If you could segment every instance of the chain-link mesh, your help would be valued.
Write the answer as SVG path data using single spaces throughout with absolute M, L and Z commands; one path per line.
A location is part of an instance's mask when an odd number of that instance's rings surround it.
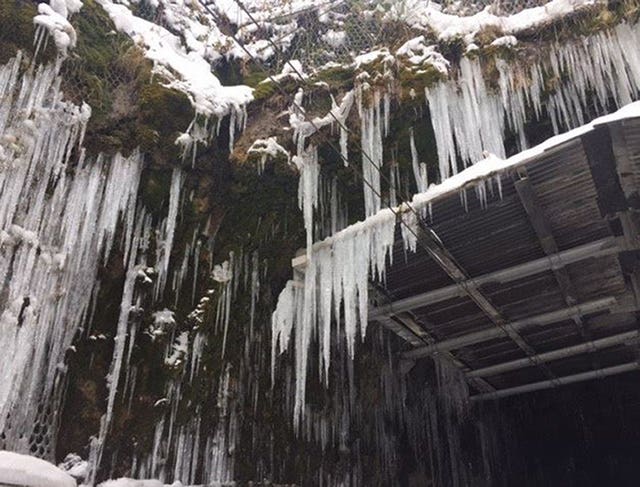
M 355 55 L 378 46 L 394 47 L 395 40 L 405 40 L 411 35 L 410 28 L 405 23 L 399 22 L 393 23 L 387 19 L 383 20 L 384 15 L 375 14 L 376 10 L 381 13 L 392 4 L 388 2 L 378 2 L 370 0 L 337 0 L 312 8 L 307 8 L 283 17 L 269 19 L 273 22 L 295 19 L 297 24 L 297 32 L 287 48 L 277 54 L 275 64 L 280 68 L 288 60 L 297 59 L 307 66 L 320 66 L 331 61 L 340 62 L 349 61 Z M 510 15 L 532 7 L 543 5 L 549 0 L 443 0 L 440 4 L 444 12 L 462 16 L 472 15 L 486 8 L 495 15 Z M 407 0 L 394 0 L 399 3 Z M 340 19 L 333 23 L 331 19 Z M 339 28 L 331 26 L 337 24 Z
M 463 16 L 472 15 L 488 7 L 493 14 L 498 15 L 510 15 L 521 11 L 525 9 L 543 5 L 550 0 L 444 0 L 441 2 L 444 12 Z

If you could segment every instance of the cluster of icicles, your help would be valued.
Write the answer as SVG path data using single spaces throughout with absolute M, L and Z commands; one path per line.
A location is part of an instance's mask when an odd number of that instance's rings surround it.
M 142 165 L 139 154 L 86 161 L 82 144 L 85 128 L 91 112 L 87 105 L 76 106 L 62 100 L 57 64 L 24 70 L 23 58 L 19 55 L 0 68 L 0 200 L 0 271 L 5 278 L 5 291 L 0 302 L 0 343 L 6 352 L 0 359 L 0 429 L 4 434 L 4 446 L 17 451 L 29 451 L 32 447 L 41 455 L 51 454 L 55 433 L 56 418 L 46 408 L 59 409 L 52 403 L 64 374 L 64 359 L 81 324 L 86 321 L 97 293 L 96 279 L 99 266 L 104 262 L 115 242 L 116 228 L 122 221 L 128 250 L 136 222 L 136 197 Z
M 549 115 L 555 133 L 587 123 L 593 105 L 597 115 L 635 100 L 640 89 L 640 55 L 635 47 L 640 41 L 640 27 L 621 24 L 615 29 L 549 49 L 540 62 L 522 68 L 498 60 L 499 88 L 497 92 L 490 90 L 485 82 L 480 61 L 463 58 L 458 77 L 425 90 L 438 149 L 441 181 L 456 173 L 459 159 L 466 165 L 486 158 L 488 152 L 500 158 L 505 158 L 504 135 L 508 130 L 516 134 L 520 150 L 528 147 L 525 125 L 531 113 L 538 118 Z M 375 91 L 370 107 L 362 106 L 362 96 L 356 92 L 361 123 L 363 177 L 371 183 L 364 188 L 366 220 L 346 228 L 321 242 L 312 244 L 313 214 L 316 205 L 319 169 L 316 148 L 304 146 L 305 137 L 309 135 L 308 124 L 295 115 L 290 121 L 298 136 L 298 155 L 293 158 L 301 170 L 300 195 L 307 231 L 307 246 L 305 266 L 281 293 L 272 320 L 272 366 L 275 370 L 276 358 L 294 342 L 296 379 L 294 424 L 299 426 L 304 410 L 307 378 L 311 348 L 317 342 L 321 375 L 328 382 L 331 335 L 343 328 L 347 350 L 353 356 L 358 325 L 363 337 L 367 327 L 368 293 L 369 277 L 384 279 L 385 265 L 390 264 L 396 218 L 390 209 L 380 209 L 380 170 L 383 160 L 383 139 L 389 129 L 388 98 Z M 401 231 L 405 249 L 415 251 L 418 219 L 415 213 L 400 207 L 404 224 Z M 411 132 L 410 145 L 415 182 L 419 192 L 427 191 L 426 167 L 420 163 Z M 344 124 L 352 102 L 346 95 L 340 107 L 332 109 Z M 317 127 L 333 123 L 336 117 L 314 120 Z M 549 93 L 545 89 L 545 81 L 551 79 L 558 85 Z M 390 185 L 391 204 L 395 204 L 396 186 Z M 431 209 L 427 205 L 416 210 L 423 215 Z M 390 182 L 398 181 L 392 168 Z
M 440 175 L 442 180 L 457 172 L 458 157 L 467 165 L 485 158 L 486 150 L 501 158 L 505 157 L 504 134 L 509 131 L 515 134 L 519 150 L 528 148 L 525 125 L 531 112 L 539 119 L 549 116 L 554 133 L 588 123 L 590 116 L 604 115 L 611 107 L 611 100 L 618 108 L 635 100 L 640 87 L 640 54 L 637 49 L 640 38 L 640 24 L 632 25 L 624 23 L 612 30 L 581 38 L 573 42 L 553 45 L 542 54 L 542 59 L 535 63 L 509 63 L 497 58 L 496 65 L 499 75 L 497 91 L 491 90 L 483 78 L 481 59 L 461 59 L 458 77 L 425 90 L 438 149 Z
M 138 186 L 143 166 L 141 154 L 135 150 L 130 156 L 86 158 L 82 142 L 91 111 L 87 105 L 77 106 L 64 101 L 60 88 L 59 65 L 28 66 L 19 55 L 0 68 L 0 202 L 0 269 L 5 278 L 5 290 L 0 301 L 0 343 L 7 352 L 0 359 L 0 429 L 3 433 L 2 447 L 49 456 L 54 451 L 59 403 L 65 372 L 65 354 L 73 352 L 72 343 L 84 323 L 89 322 L 97 304 L 99 267 L 106 262 L 115 246 L 122 248 L 126 275 L 108 383 L 107 407 L 99 435 L 92 444 L 92 464 L 98 466 L 127 358 L 131 356 L 137 325 L 130 315 L 141 307 L 142 293 L 138 284 L 155 280 L 152 303 L 162 296 L 166 285 L 184 174 L 178 168 L 173 171 L 168 216 L 155 226 L 149 213 L 137 203 Z M 155 257 L 150 261 L 149 242 L 156 237 Z
M 225 365 L 217 384 L 217 415 L 215 427 L 211 428 L 212 413 L 197 406 L 186 423 L 180 424 L 178 417 L 180 406 L 184 407 L 182 393 L 183 387 L 196 387 L 199 372 L 202 366 L 202 355 L 211 335 L 222 342 L 222 361 L 224 357 L 231 307 L 235 298 L 241 291 L 250 292 L 250 313 L 245 335 L 243 361 L 255 360 L 266 365 L 268 358 L 263 350 L 262 332 L 256 321 L 256 310 L 260 293 L 260 281 L 266 277 L 267 267 L 256 252 L 250 253 L 230 254 L 228 260 L 212 268 L 212 278 L 216 283 L 214 287 L 206 291 L 189 317 L 194 326 L 193 337 L 189 341 L 186 331 L 178 334 L 173 330 L 168 343 L 176 342 L 177 346 L 167 348 L 167 363 L 179 360 L 184 362 L 177 375 L 165 386 L 165 398 L 158 401 L 157 406 L 162 405 L 165 411 L 160 421 L 156 423 L 152 450 L 148 452 L 136 452 L 132 460 L 132 473 L 137 478 L 155 478 L 163 482 L 178 480 L 186 484 L 194 484 L 200 481 L 210 484 L 232 482 L 235 477 L 235 451 L 239 444 L 240 426 L 238 413 L 245 405 L 245 401 L 250 401 L 254 415 L 259 405 L 260 381 L 253 375 L 253 370 L 261 370 L 250 363 L 239 367 L 241 373 L 247 375 L 232 378 L 230 365 Z M 206 312 L 214 316 L 214 328 L 205 333 L 201 327 Z M 156 313 L 156 321 L 169 321 L 171 325 L 175 324 L 170 313 Z M 210 300 L 217 291 L 219 300 Z

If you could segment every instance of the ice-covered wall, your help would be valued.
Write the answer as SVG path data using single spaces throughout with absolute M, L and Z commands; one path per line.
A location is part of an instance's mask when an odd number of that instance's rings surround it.
M 6 351 L 0 360 L 0 430 L 4 431 L 3 442 L 5 447 L 20 451 L 33 450 L 44 456 L 52 455 L 56 433 L 58 408 L 65 372 L 65 354 L 73 353 L 72 342 L 91 312 L 90 305 L 97 289 L 97 271 L 117 243 L 115 231 L 121 222 L 124 236 L 133 231 L 139 177 L 142 169 L 141 155 L 102 157 L 92 161 L 85 159 L 82 141 L 91 110 L 87 105 L 77 106 L 63 100 L 57 66 L 51 65 L 25 69 L 24 60 L 19 56 L 0 68 L 0 151 L 2 166 L 0 170 L 0 269 L 4 279 L 0 301 L 0 342 Z

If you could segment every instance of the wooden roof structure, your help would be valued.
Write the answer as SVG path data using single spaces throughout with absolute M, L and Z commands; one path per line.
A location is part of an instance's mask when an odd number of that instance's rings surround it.
M 467 377 L 474 400 L 499 398 L 638 369 L 640 286 L 640 116 L 603 122 L 529 159 L 505 169 L 500 175 L 501 195 L 492 181 L 487 180 L 486 202 L 479 198 L 476 190 L 463 191 L 466 204 L 462 204 L 459 190 L 433 201 L 431 215 L 420 228 L 417 253 L 405 252 L 398 229 L 392 266 L 387 270 L 387 278 L 369 317 L 394 331 L 409 344 L 402 357 L 411 362 L 434 354 L 457 365 Z

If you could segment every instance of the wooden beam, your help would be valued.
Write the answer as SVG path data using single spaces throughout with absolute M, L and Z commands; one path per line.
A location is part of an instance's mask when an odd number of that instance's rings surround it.
M 497 399 L 520 394 L 547 389 L 561 385 L 571 384 L 598 378 L 602 378 L 640 369 L 640 364 L 635 361 L 619 365 L 557 378 L 555 381 L 547 380 L 499 390 L 493 392 L 480 394 L 471 396 L 471 401 L 478 401 L 490 399 Z
M 444 351 L 434 359 L 448 361 L 462 372 L 469 385 L 473 387 L 478 391 L 482 393 L 494 391 L 496 389 L 483 378 L 470 375 L 471 370 L 469 366 L 460 360 L 452 352 Z M 436 338 L 430 333 L 425 330 L 425 327 L 421 326 L 410 313 L 403 313 L 402 315 L 392 318 L 397 321 L 417 335 L 423 340 L 423 344 L 432 345 L 436 342 Z
M 556 378 L 545 364 L 535 362 L 535 350 L 521 337 L 516 329 L 510 325 L 500 312 L 484 295 L 479 287 L 474 283 L 445 247 L 441 240 L 432 229 L 427 227 L 422 219 L 418 219 L 417 232 L 417 239 L 418 243 L 450 277 L 456 285 L 460 286 L 469 297 L 488 317 L 498 330 L 513 341 L 530 359 L 533 365 L 537 365 L 552 381 Z
M 539 354 L 536 359 L 541 362 L 548 362 L 558 360 L 569 357 L 610 347 L 634 340 L 637 340 L 640 335 L 640 331 L 634 330 L 580 344 Z M 523 358 L 473 370 L 467 373 L 469 377 L 487 377 L 515 370 L 529 366 L 529 361 Z
M 540 243 L 541 247 L 546 255 L 553 255 L 559 253 L 559 248 L 553 235 L 550 222 L 545 213 L 544 209 L 539 201 L 525 167 L 519 171 L 520 180 L 515 181 L 514 185 L 526 213 Z M 572 306 L 577 303 L 577 292 L 566 267 L 553 268 L 553 273 L 561 292 L 563 299 L 568 306 Z M 583 340 L 590 341 L 590 335 L 579 314 L 572 317 L 579 334 Z
M 489 284 L 501 284 L 525 277 L 563 267 L 569 264 L 589 259 L 602 257 L 619 253 L 622 249 L 621 247 L 625 242 L 619 238 L 608 237 L 603 239 L 579 246 L 545 257 L 469 279 L 477 286 L 481 286 Z M 372 308 L 369 313 L 371 319 L 381 316 L 386 316 L 398 314 L 402 312 L 416 309 L 453 298 L 465 296 L 464 289 L 458 285 L 454 284 L 438 289 L 422 293 Z
M 625 125 L 629 123 L 637 124 L 637 121 L 618 121 L 608 125 L 609 130 L 612 142 L 613 153 L 616 163 L 616 167 L 621 186 L 627 203 L 631 208 L 640 209 L 640 188 L 638 184 L 638 178 L 640 175 L 640 153 L 632 153 L 626 134 Z
M 573 315 L 578 314 L 583 316 L 615 307 L 617 303 L 616 297 L 606 297 L 582 303 L 574 306 L 520 319 L 509 323 L 508 326 L 517 332 L 525 328 L 533 326 L 543 326 L 570 319 Z M 403 357 L 415 359 L 444 351 L 456 350 L 467 346 L 488 341 L 503 336 L 502 330 L 494 326 L 479 331 L 444 340 L 437 343 L 403 353 Z

